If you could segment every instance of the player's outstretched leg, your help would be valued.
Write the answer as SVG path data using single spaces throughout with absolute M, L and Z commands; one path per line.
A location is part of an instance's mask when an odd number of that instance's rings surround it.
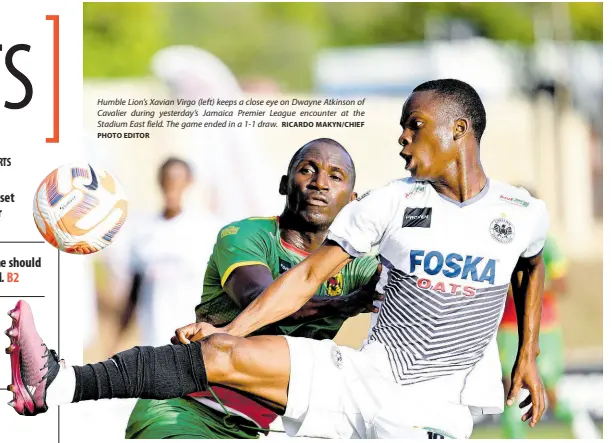
M 259 397 L 268 406 L 282 409 L 286 405 L 290 366 L 288 345 L 283 337 L 266 337 L 240 338 L 219 334 L 207 338 L 202 341 L 185 345 L 170 345 L 159 347 L 136 347 L 118 354 L 103 362 L 81 366 L 66 367 L 53 351 L 49 351 L 36 331 L 31 310 L 25 301 L 20 301 L 14 310 L 9 313 L 13 319 L 12 327 L 5 331 L 12 341 L 9 349 L 13 379 L 11 387 L 15 397 L 14 402 L 8 403 L 21 415 L 32 415 L 46 411 L 49 406 L 105 398 L 139 398 L 160 400 L 179 397 L 205 390 L 209 384 L 218 384 L 241 390 Z
M 281 336 L 258 336 L 246 338 L 240 338 L 225 334 L 216 334 L 204 339 L 201 343 L 204 364 L 209 384 L 219 384 L 255 395 L 265 401 L 266 406 L 277 411 L 282 410 L 286 407 L 290 370 L 290 360 L 289 347 L 286 339 Z

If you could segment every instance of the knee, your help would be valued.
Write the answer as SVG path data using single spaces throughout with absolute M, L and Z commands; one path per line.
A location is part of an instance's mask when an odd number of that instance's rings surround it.
M 202 340 L 202 352 L 209 382 L 213 382 L 221 383 L 230 381 L 245 365 L 243 348 L 245 339 L 225 334 L 214 334 Z

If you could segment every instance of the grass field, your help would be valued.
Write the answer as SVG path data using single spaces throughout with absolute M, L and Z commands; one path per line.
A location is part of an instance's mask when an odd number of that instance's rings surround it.
M 541 423 L 533 429 L 527 429 L 526 438 L 533 439 L 573 439 L 574 437 L 569 426 L 559 423 L 552 423 Z M 500 426 L 481 426 L 475 428 L 471 437 L 471 439 L 501 439 L 503 438 Z M 599 426 L 602 436 L 603 434 L 603 425 Z

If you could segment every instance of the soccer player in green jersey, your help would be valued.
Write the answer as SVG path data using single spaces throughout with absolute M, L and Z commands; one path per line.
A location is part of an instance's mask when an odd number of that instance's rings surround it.
M 276 278 L 302 261 L 324 241 L 329 226 L 339 211 L 354 198 L 355 168 L 351 157 L 339 143 L 330 139 L 318 139 L 308 143 L 297 151 L 289 163 L 287 174 L 280 179 L 280 194 L 286 196 L 286 205 L 280 217 L 254 217 L 231 223 L 219 232 L 205 275 L 201 302 L 196 308 L 197 321 L 222 326 L 230 322 Z M 189 397 L 166 400 L 139 400 L 130 417 L 125 438 L 256 438 L 259 434 L 258 428 L 267 429 L 277 415 L 255 400 L 233 390 L 219 386 Z M 258 331 L 257 335 L 288 335 L 318 339 L 330 339 L 334 337 L 346 318 L 365 312 L 377 312 L 372 302 L 378 297 L 374 288 L 378 275 L 378 260 L 371 256 L 355 260 L 347 265 L 320 287 L 310 302 L 292 316 Z
M 568 403 L 557 395 L 557 386 L 564 372 L 563 338 L 559 319 L 557 297 L 564 294 L 566 290 L 567 261 L 565 257 L 553 236 L 549 235 L 545 243 L 542 253 L 546 271 L 546 276 L 544 290 L 542 298 L 542 308 L 539 339 L 540 353 L 537 359 L 537 366 L 545 388 L 550 408 L 556 419 L 572 425 L 574 434 L 581 434 L 595 426 L 591 423 L 576 422 L 573 411 Z M 512 371 L 519 345 L 517 321 L 517 315 L 513 298 L 510 292 L 506 300 L 506 304 L 498 332 L 498 343 L 502 368 L 502 372 L 506 389 L 510 386 Z M 526 438 L 527 431 L 521 420 L 521 409 L 516 404 L 511 407 L 506 407 L 501 418 L 502 431 L 505 438 L 518 439 Z M 581 435 L 575 436 L 581 439 Z M 536 195 L 529 191 L 532 196 Z

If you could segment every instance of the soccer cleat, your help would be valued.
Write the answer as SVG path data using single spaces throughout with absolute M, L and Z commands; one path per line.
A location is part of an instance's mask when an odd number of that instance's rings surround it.
M 19 320 L 19 311 L 15 309 L 8 311 L 8 313 L 7 313 L 11 318 L 15 320 Z
M 8 312 L 12 319 L 12 326 L 4 333 L 11 339 L 11 344 L 5 351 L 10 354 L 12 381 L 8 388 L 13 394 L 13 399 L 9 404 L 18 414 L 30 416 L 46 412 L 48 408 L 46 404 L 46 395 L 48 387 L 58 373 L 61 365 L 66 366 L 62 359 L 61 362 L 54 350 L 49 350 L 40 337 L 36 330 L 32 313 L 30 306 L 24 301 L 20 300 L 13 311 Z

